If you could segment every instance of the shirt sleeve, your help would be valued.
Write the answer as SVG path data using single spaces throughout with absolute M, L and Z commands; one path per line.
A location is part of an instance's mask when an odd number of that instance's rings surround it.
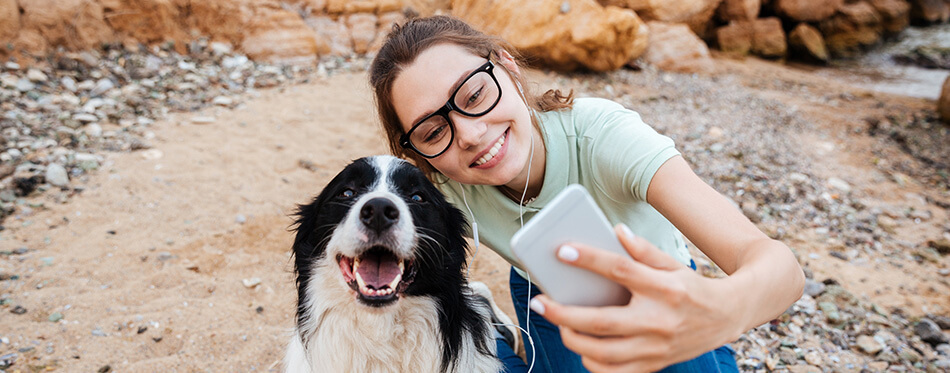
M 646 201 L 648 188 L 652 178 L 661 165 L 671 158 L 679 154 L 672 139 L 659 133 L 647 124 L 643 122 L 639 114 L 612 101 L 601 99 L 582 99 L 575 103 L 574 120 L 577 131 L 580 154 L 586 158 L 587 166 L 595 185 L 609 197 L 618 201 Z

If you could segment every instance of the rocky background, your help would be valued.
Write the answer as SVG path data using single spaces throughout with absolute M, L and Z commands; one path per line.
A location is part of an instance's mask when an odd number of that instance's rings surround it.
M 734 344 L 741 369 L 759 371 L 950 371 L 950 258 L 948 129 L 931 103 L 851 90 L 741 56 L 822 63 L 854 55 L 913 24 L 945 23 L 950 17 L 950 0 L 803 1 L 760 0 L 495 1 L 357 0 L 353 1 L 187 0 L 0 0 L 0 238 L 37 230 L 34 218 L 55 210 L 77 195 L 98 193 L 89 182 L 98 173 L 121 174 L 110 154 L 132 153 L 145 162 L 171 161 L 158 124 L 172 118 L 189 131 L 215 133 L 224 112 L 241 112 L 258 97 L 293 87 L 353 86 L 346 74 L 360 74 L 392 25 L 409 17 L 442 13 L 456 15 L 485 30 L 503 36 L 540 67 L 580 73 L 540 75 L 542 85 L 573 88 L 582 96 L 606 97 L 635 108 L 675 140 L 702 177 L 737 203 L 744 213 L 770 235 L 794 246 L 809 278 L 804 296 L 781 317 L 746 334 Z M 49 325 L 67 327 L 81 312 L 42 296 L 57 289 L 58 278 L 47 271 L 68 265 L 47 247 L 50 235 L 0 242 L 0 371 L 70 369 L 60 355 L 70 348 Z M 142 252 L 141 264 L 174 272 L 169 278 L 205 278 L 203 284 L 245 273 L 226 273 L 219 259 L 189 258 L 191 250 L 170 238 Z M 157 321 L 130 319 L 114 325 L 94 326 L 75 334 L 107 344 L 115 337 L 148 349 L 195 330 L 193 325 L 159 329 Z M 822 170 L 823 163 L 839 148 L 867 150 L 868 159 L 835 162 L 862 165 L 854 170 Z M 221 293 L 260 289 L 281 280 L 267 277 L 210 289 L 204 295 L 227 307 Z M 947 68 L 949 53 L 929 48 L 904 57 L 910 62 Z M 293 167 L 326 179 L 337 165 L 301 157 Z M 41 336 L 5 329 L 6 319 L 20 328 L 25 317 L 33 320 L 25 329 L 45 330 Z M 80 216 L 64 215 L 61 221 L 44 221 L 50 231 L 80 222 Z M 258 226 L 251 213 L 237 213 L 232 220 L 241 227 Z M 255 124 L 231 118 L 226 131 L 253 129 Z M 712 263 L 699 259 L 701 270 L 708 276 L 721 275 Z M 121 228 L 100 232 L 110 240 L 126 233 Z M 270 256 L 281 258 L 287 248 L 275 244 Z M 283 229 L 276 218 L 260 230 Z M 88 356 L 110 356 L 85 352 L 83 364 L 99 364 Z M 284 138 L 276 151 L 296 146 Z M 287 321 L 268 313 L 269 325 Z M 156 282 L 174 291 L 171 279 Z M 261 240 L 248 232 L 249 246 Z M 264 313 L 259 301 L 251 315 Z

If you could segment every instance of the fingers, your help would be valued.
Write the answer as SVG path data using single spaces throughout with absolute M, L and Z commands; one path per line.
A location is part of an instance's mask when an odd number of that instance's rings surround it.
M 626 372 L 641 371 L 647 366 L 663 359 L 668 351 L 665 351 L 662 343 L 654 343 L 645 338 L 640 337 L 602 338 L 585 335 L 569 328 L 561 327 L 561 334 L 565 347 L 581 355 L 585 366 L 592 371 L 602 372 L 622 371 Z
M 671 270 L 680 269 L 683 265 L 668 254 L 659 249 L 647 240 L 641 237 L 636 236 L 625 224 L 619 224 L 613 228 L 621 243 L 632 258 L 653 268 Z
M 564 245 L 558 250 L 557 255 L 560 260 L 575 266 L 598 274 L 612 281 L 627 287 L 633 294 L 642 293 L 656 293 L 666 291 L 665 273 L 632 259 L 626 255 L 619 254 L 580 244 Z
M 602 336 L 619 336 L 632 334 L 637 331 L 634 323 L 629 322 L 629 311 L 619 307 L 610 306 L 606 307 L 582 307 L 561 305 L 544 295 L 538 295 L 531 300 L 529 307 L 537 313 L 542 315 L 549 321 L 557 325 L 569 328 L 593 335 Z

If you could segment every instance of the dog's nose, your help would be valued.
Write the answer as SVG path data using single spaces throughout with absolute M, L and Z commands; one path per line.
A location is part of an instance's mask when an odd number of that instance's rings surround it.
M 386 198 L 373 198 L 364 204 L 360 212 L 360 219 L 365 226 L 378 233 L 380 233 L 394 224 L 399 218 L 399 211 L 395 204 L 390 200 Z

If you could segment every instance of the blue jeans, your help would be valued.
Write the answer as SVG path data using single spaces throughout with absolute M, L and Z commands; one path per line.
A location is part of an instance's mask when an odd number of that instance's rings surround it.
M 530 310 L 530 331 L 534 344 L 536 360 L 531 373 L 566 372 L 589 372 L 583 366 L 579 355 L 567 349 L 562 343 L 558 327 L 534 312 Z M 659 372 L 665 373 L 708 372 L 738 372 L 732 348 L 725 345 L 691 360 L 668 366 Z M 510 290 L 519 325 L 526 326 L 527 299 L 529 282 L 512 269 L 510 273 Z M 499 357 L 505 365 L 505 372 L 527 372 L 528 367 L 503 340 L 496 340 Z M 532 357 L 531 344 L 522 332 L 528 363 L 530 364 Z M 530 284 L 531 296 L 542 293 L 534 284 Z M 691 265 L 695 270 L 695 264 Z

